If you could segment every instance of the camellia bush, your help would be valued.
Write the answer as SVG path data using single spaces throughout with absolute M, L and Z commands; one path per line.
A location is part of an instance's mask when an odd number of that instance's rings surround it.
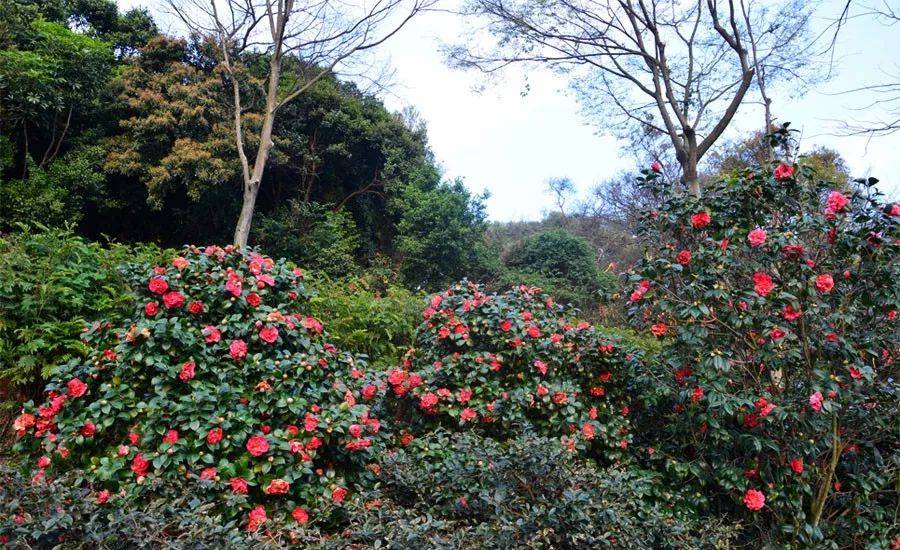
M 132 319 L 119 327 L 97 321 L 82 336 L 92 350 L 88 360 L 74 360 L 55 369 L 43 405 L 27 404 L 15 423 L 18 450 L 29 449 L 37 455 L 35 484 L 68 470 L 82 470 L 99 504 L 132 497 L 161 484 L 193 484 L 197 500 L 215 503 L 224 520 L 238 519 L 250 532 L 265 527 L 268 520 L 297 527 L 333 516 L 364 475 L 380 437 L 380 423 L 366 405 L 379 391 L 361 358 L 341 352 L 329 342 L 321 322 L 307 313 L 309 295 L 300 270 L 255 253 L 211 246 L 204 249 L 188 247 L 168 265 L 134 271 L 132 279 L 142 303 Z M 23 522 L 28 520 L 28 510 L 21 510 Z
M 395 418 L 410 425 L 400 435 L 402 444 L 410 442 L 416 433 L 441 425 L 454 429 L 474 429 L 502 440 L 528 429 L 559 440 L 567 449 L 584 451 L 613 460 L 623 455 L 631 440 L 628 397 L 625 389 L 626 371 L 638 364 L 639 356 L 620 348 L 615 340 L 607 337 L 585 322 L 577 322 L 572 316 L 573 311 L 557 304 L 538 288 L 521 286 L 503 294 L 485 294 L 479 285 L 464 281 L 431 298 L 424 312 L 414 346 L 407 354 L 401 366 L 388 372 L 386 389 L 396 405 Z
M 648 169 L 641 181 L 659 198 L 660 209 L 647 213 L 641 236 L 649 252 L 628 276 L 631 321 L 664 343 L 657 362 L 644 373 L 656 390 L 643 396 L 640 445 L 648 449 L 640 455 L 669 471 L 673 483 L 692 483 L 715 513 L 730 513 L 745 521 L 747 538 L 821 547 L 887 544 L 897 536 L 898 478 L 899 473 L 897 368 L 898 338 L 897 310 L 900 306 L 900 205 L 881 203 L 872 179 L 839 186 L 818 180 L 810 168 L 782 161 L 773 168 L 742 171 L 704 190 L 702 198 L 665 186 L 658 173 Z

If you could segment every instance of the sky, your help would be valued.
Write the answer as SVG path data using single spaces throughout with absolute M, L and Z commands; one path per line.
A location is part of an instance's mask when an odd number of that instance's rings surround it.
M 416 19 L 384 45 L 377 55 L 393 69 L 392 86 L 381 97 L 392 111 L 413 105 L 427 125 L 430 145 L 447 178 L 461 178 L 473 193 L 490 192 L 486 205 L 489 218 L 496 221 L 535 220 L 553 206 L 545 187 L 548 178 L 569 177 L 582 195 L 599 182 L 622 171 L 637 169 L 624 145 L 597 125 L 590 125 L 564 79 L 548 71 L 528 71 L 528 93 L 523 95 L 524 79 L 520 68 L 506 72 L 502 78 L 485 86 L 481 75 L 448 67 L 439 46 L 465 40 L 464 29 L 455 15 L 449 13 L 427 13 Z M 848 22 L 837 43 L 833 78 L 798 98 L 776 96 L 773 108 L 781 121 L 792 121 L 792 127 L 801 130 L 801 150 L 823 145 L 839 151 L 847 161 L 853 176 L 877 176 L 882 190 L 893 197 L 900 197 L 897 163 L 900 158 L 900 132 L 888 137 L 838 136 L 836 121 L 884 115 L 879 106 L 862 113 L 855 109 L 869 104 L 874 98 L 861 94 L 838 93 L 888 79 L 885 72 L 899 75 L 900 24 L 882 26 L 869 19 L 856 18 Z M 759 127 L 761 116 L 752 105 L 741 110 L 725 137 L 737 137 Z M 820 30 L 842 9 L 845 0 L 826 0 L 812 26 Z M 159 0 L 117 0 L 122 9 L 140 5 L 149 8 L 165 31 L 167 22 L 159 14 Z

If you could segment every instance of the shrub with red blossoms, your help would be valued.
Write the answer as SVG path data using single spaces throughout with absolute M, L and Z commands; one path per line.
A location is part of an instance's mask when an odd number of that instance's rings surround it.
M 557 304 L 539 289 L 521 286 L 503 294 L 486 294 L 479 285 L 463 281 L 431 299 L 414 345 L 400 366 L 387 374 L 387 392 L 393 399 L 398 420 L 411 423 L 404 435 L 420 433 L 439 424 L 456 429 L 473 429 L 503 439 L 530 427 L 547 436 L 556 437 L 567 449 L 588 451 L 602 457 L 621 457 L 631 440 L 628 412 L 629 397 L 624 390 L 626 372 L 638 363 L 638 357 L 590 325 L 576 321 L 571 310 Z
M 659 200 L 658 216 L 646 216 L 640 235 L 649 253 L 627 276 L 626 288 L 647 285 L 639 300 L 626 300 L 633 326 L 659 336 L 659 326 L 669 326 L 660 360 L 649 364 L 643 378 L 652 391 L 642 395 L 643 406 L 635 419 L 635 445 L 655 448 L 652 456 L 638 454 L 670 475 L 670 484 L 693 484 L 711 510 L 730 510 L 768 538 L 800 546 L 826 547 L 823 538 L 854 547 L 879 541 L 896 509 L 900 449 L 897 445 L 898 389 L 898 321 L 890 313 L 900 307 L 900 221 L 881 200 L 871 180 L 852 182 L 849 186 L 819 181 L 809 167 L 799 165 L 789 175 L 783 163 L 774 175 L 770 169 L 745 170 L 707 187 L 699 198 L 674 189 L 653 171 L 645 171 L 641 184 Z M 688 270 L 673 259 L 671 250 L 688 249 L 693 254 Z M 709 214 L 710 223 L 698 220 L 698 212 Z
M 19 450 L 29 449 L 41 457 L 39 465 L 49 478 L 61 470 L 79 469 L 99 489 L 138 495 L 154 483 L 194 483 L 198 499 L 220 504 L 223 515 L 240 519 L 245 527 L 262 527 L 268 518 L 289 519 L 293 510 L 306 510 L 312 520 L 354 493 L 381 439 L 380 424 L 368 406 L 377 395 L 376 379 L 362 358 L 341 352 L 329 342 L 321 323 L 309 315 L 308 293 L 300 271 L 256 253 L 212 246 L 204 249 L 189 246 L 172 264 L 151 269 L 132 267 L 133 288 L 140 298 L 132 319 L 118 327 L 95 324 L 84 333 L 83 341 L 94 350 L 89 357 L 57 367 L 46 390 L 47 401 L 43 405 L 28 404 L 14 423 Z

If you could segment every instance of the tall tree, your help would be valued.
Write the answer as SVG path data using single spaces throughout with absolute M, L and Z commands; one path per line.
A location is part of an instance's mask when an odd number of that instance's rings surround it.
M 698 163 L 725 131 L 743 103 L 760 93 L 766 98 L 766 87 L 783 78 L 792 78 L 804 72 L 812 55 L 805 35 L 813 5 L 799 0 L 789 0 L 777 4 L 740 0 L 695 0 L 686 2 L 668 0 L 469 0 L 463 13 L 486 20 L 488 32 L 494 39 L 487 48 L 466 45 L 449 48 L 450 58 L 458 65 L 493 72 L 515 63 L 546 64 L 567 73 L 589 112 L 615 115 L 615 128 L 633 135 L 635 126 L 668 137 L 681 168 L 683 180 L 694 193 L 699 193 Z M 476 40 L 468 40 L 466 44 L 481 44 Z
M 299 2 L 292 0 L 167 0 L 167 4 L 193 34 L 204 37 L 215 46 L 215 58 L 230 84 L 234 138 L 241 170 L 243 187 L 242 208 L 235 227 L 234 244 L 245 247 L 248 240 L 257 197 L 272 147 L 275 124 L 279 110 L 306 91 L 325 76 L 349 70 L 369 52 L 393 36 L 417 14 L 432 5 L 435 0 L 377 0 L 369 6 L 330 0 Z M 262 93 L 264 97 L 259 114 L 260 126 L 254 145 L 246 137 L 246 111 L 249 95 L 257 92 L 241 78 L 241 65 L 257 58 L 261 52 L 267 64 Z

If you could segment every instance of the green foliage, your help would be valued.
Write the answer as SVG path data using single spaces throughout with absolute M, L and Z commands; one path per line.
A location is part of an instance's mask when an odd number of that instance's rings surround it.
M 900 454 L 896 445 L 898 401 L 896 371 L 897 311 L 900 306 L 900 264 L 896 261 L 900 236 L 900 206 L 882 203 L 872 180 L 858 181 L 845 196 L 805 167 L 783 163 L 774 170 L 758 169 L 737 172 L 707 190 L 702 198 L 681 194 L 658 180 L 657 174 L 645 171 L 644 182 L 661 200 L 661 209 L 648 215 L 641 233 L 648 254 L 629 276 L 631 320 L 637 326 L 665 339 L 658 361 L 645 372 L 654 392 L 643 396 L 642 443 L 657 449 L 651 460 L 668 473 L 671 484 L 694 484 L 715 513 L 727 513 L 747 523 L 747 540 L 818 548 L 876 546 L 896 536 L 897 482 Z
M 73 358 L 86 356 L 87 348 L 79 338 L 87 321 L 102 319 L 116 321 L 132 308 L 133 301 L 123 277 L 117 268 L 127 262 L 153 261 L 162 253 L 150 244 L 133 250 L 121 245 L 102 246 L 77 237 L 69 230 L 36 230 L 23 227 L 21 231 L 0 238 L 0 381 L 17 389 L 11 394 L 12 402 L 3 404 L 4 408 L 18 407 L 18 391 L 29 397 L 36 397 L 52 367 Z
M 344 498 L 365 476 L 364 466 L 380 438 L 380 425 L 365 403 L 378 393 L 363 358 L 341 352 L 329 341 L 320 322 L 307 314 L 309 296 L 300 271 L 253 252 L 211 246 L 204 249 L 186 248 L 180 256 L 152 269 L 135 265 L 130 271 L 130 285 L 141 301 L 130 318 L 116 324 L 94 323 L 82 336 L 91 353 L 56 367 L 46 390 L 47 401 L 39 406 L 28 402 L 14 424 L 18 439 L 17 449 L 46 455 L 42 464 L 48 477 L 73 469 L 82 469 L 87 480 L 114 493 L 151 496 L 155 479 L 173 487 L 188 482 L 200 502 L 213 502 L 218 513 L 255 531 L 267 512 L 282 520 L 298 508 L 307 509 L 314 520 L 326 522 L 332 513 L 338 514 Z
M 574 321 L 569 311 L 535 288 L 521 286 L 501 295 L 484 293 L 479 286 L 464 281 L 431 298 L 416 336 L 415 346 L 404 360 L 402 367 L 388 372 L 388 383 L 398 409 L 396 417 L 404 419 L 413 433 L 439 425 L 488 433 L 502 440 L 529 426 L 543 436 L 557 438 L 557 445 L 611 461 L 623 457 L 630 441 L 629 400 L 625 390 L 630 371 L 638 366 L 639 357 L 587 323 Z
M 397 248 L 402 260 L 402 272 L 409 285 L 432 289 L 439 288 L 461 277 L 470 270 L 478 267 L 480 259 L 479 250 L 484 235 L 486 215 L 481 197 L 473 197 L 459 180 L 452 184 L 446 184 L 427 191 L 408 186 L 400 199 L 401 218 L 397 228 L 398 233 Z
M 325 205 L 293 200 L 271 214 L 262 215 L 254 222 L 253 237 L 259 248 L 275 256 L 288 258 L 304 268 L 322 272 L 332 276 L 348 275 L 359 269 L 354 260 L 359 244 L 359 236 L 352 218 L 345 210 L 335 211 Z
M 415 329 L 420 320 L 421 306 L 425 298 L 390 281 L 380 281 L 369 272 L 362 276 L 330 280 L 324 277 L 314 279 L 316 293 L 310 301 L 310 313 L 315 317 L 328 320 L 329 332 L 333 342 L 343 349 L 366 355 L 377 370 L 385 370 L 399 361 L 402 353 L 412 345 Z
M 596 255 L 587 240 L 576 236 L 564 229 L 552 229 L 526 237 L 506 254 L 505 263 L 509 269 L 500 272 L 495 286 L 502 287 L 523 284 L 540 287 L 560 302 L 573 304 L 588 311 L 595 309 L 602 295 L 608 293 L 616 287 L 616 277 L 611 273 L 598 270 Z
M 615 468 L 601 469 L 560 448 L 556 441 L 527 434 L 505 444 L 470 433 L 456 434 L 437 432 L 387 456 L 381 464 L 381 489 L 371 495 L 371 509 L 351 516 L 351 524 L 339 542 L 367 546 L 438 548 L 695 548 L 725 545 L 735 529 L 713 522 L 701 523 L 684 504 L 678 489 L 659 491 L 652 474 Z
M 27 179 L 0 180 L 0 193 L 6 198 L 0 206 L 0 228 L 11 229 L 20 223 L 27 224 L 35 220 L 45 225 L 53 227 L 73 226 L 81 220 L 86 206 L 92 203 L 102 203 L 105 197 L 105 179 L 100 169 L 104 152 L 99 145 L 72 150 L 43 168 L 31 164 Z

